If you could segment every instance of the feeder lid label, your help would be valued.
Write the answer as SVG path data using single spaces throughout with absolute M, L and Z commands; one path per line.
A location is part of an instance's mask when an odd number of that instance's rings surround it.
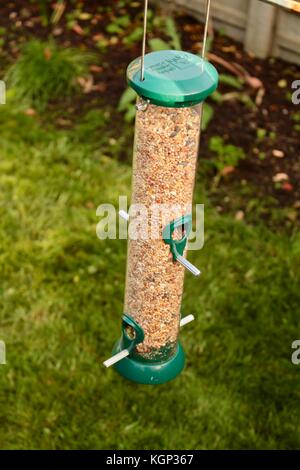
M 145 58 L 144 81 L 140 80 L 141 57 L 131 62 L 127 70 L 127 79 L 130 86 L 136 91 L 138 95 L 146 99 L 155 104 L 168 107 L 184 107 L 193 105 L 201 102 L 217 88 L 218 80 L 218 74 L 214 66 L 205 60 L 196 55 L 187 52 L 171 50 L 148 53 Z

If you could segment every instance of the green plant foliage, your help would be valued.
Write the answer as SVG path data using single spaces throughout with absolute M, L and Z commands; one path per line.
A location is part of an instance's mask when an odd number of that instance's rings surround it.
M 152 38 L 148 40 L 149 46 L 152 51 L 157 51 L 169 49 L 182 50 L 181 41 L 174 19 L 170 17 L 159 16 L 154 19 L 153 24 L 166 35 L 170 38 L 168 41 L 163 40 L 160 38 Z
M 177 50 L 182 50 L 180 35 L 177 29 L 176 23 L 172 17 L 166 17 L 165 20 L 165 30 L 166 34 L 170 37 L 171 41 L 172 48 L 176 49 Z
M 297 112 L 292 115 L 292 120 L 297 123 L 300 123 L 300 112 Z
M 215 91 L 211 94 L 209 98 L 213 101 L 218 104 L 222 103 L 223 99 L 223 97 L 221 93 L 217 90 Z
M 108 33 L 113 34 L 118 34 L 122 33 L 127 29 L 130 24 L 130 19 L 129 15 L 123 15 L 125 16 L 116 17 L 111 23 L 107 25 L 106 30 Z
M 38 40 L 32 40 L 24 45 L 21 56 L 10 68 L 6 76 L 8 87 L 13 89 L 14 94 L 16 101 L 26 101 L 30 105 L 41 111 L 45 109 L 50 101 L 58 99 L 65 96 L 71 95 L 78 87 L 76 77 L 84 75 L 88 72 L 88 65 L 92 59 L 92 55 L 72 49 L 64 49 L 59 47 L 52 41 L 46 42 L 42 42 Z
M 141 40 L 143 36 L 143 28 L 139 26 L 140 27 L 137 27 L 128 35 L 123 38 L 123 43 L 127 45 L 127 46 L 131 46 L 133 44 Z
M 236 89 L 241 90 L 243 86 L 243 81 L 239 78 L 238 78 L 233 75 L 229 74 L 226 74 L 222 73 L 224 74 L 219 74 L 219 82 L 221 83 L 229 86 Z
M 223 138 L 219 136 L 215 136 L 210 138 L 209 145 L 209 149 L 216 155 L 211 161 L 218 171 L 222 171 L 225 167 L 229 166 L 236 167 L 241 159 L 245 159 L 245 154 L 242 148 L 236 146 L 231 144 L 225 144 Z
M 152 38 L 148 40 L 149 48 L 150 46 L 151 51 L 155 52 L 157 51 L 166 50 L 170 49 L 170 44 L 163 40 L 159 38 Z
M 263 140 L 267 135 L 267 130 L 263 128 L 258 128 L 256 132 L 257 136 L 258 141 L 259 140 Z
M 30 3 L 34 3 L 38 4 L 39 8 L 39 10 L 42 20 L 43 25 L 46 26 L 49 24 L 50 14 L 50 8 L 51 0 L 29 0 L 32 2 Z
M 119 112 L 124 112 L 124 117 L 126 122 L 130 122 L 134 119 L 135 113 L 135 103 L 137 96 L 136 92 L 130 87 L 127 87 L 121 96 L 118 107 Z
M 202 131 L 205 131 L 213 118 L 214 114 L 214 110 L 213 107 L 206 102 L 204 102 L 203 107 L 202 123 L 201 125 Z
M 211 51 L 213 47 L 214 39 L 212 36 L 208 36 L 207 38 L 205 52 L 206 55 Z

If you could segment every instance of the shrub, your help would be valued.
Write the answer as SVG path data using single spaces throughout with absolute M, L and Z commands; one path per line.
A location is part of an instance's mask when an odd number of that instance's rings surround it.
M 14 96 L 18 101 L 26 101 L 30 105 L 41 111 L 45 109 L 48 103 L 52 100 L 58 99 L 62 96 L 70 96 L 78 87 L 77 77 L 87 74 L 88 70 L 88 65 L 91 60 L 91 55 L 80 51 L 69 48 L 64 49 L 56 45 L 54 41 L 44 42 L 37 40 L 31 40 L 23 46 L 20 58 L 10 68 L 6 76 L 8 87 L 12 88 Z

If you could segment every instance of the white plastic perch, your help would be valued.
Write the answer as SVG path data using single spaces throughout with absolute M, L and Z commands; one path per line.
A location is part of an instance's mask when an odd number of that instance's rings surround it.
M 130 220 L 129 219 L 129 215 L 126 211 L 122 210 L 119 211 L 119 216 L 125 220 L 126 221 Z
M 120 361 L 129 355 L 129 350 L 125 349 L 114 355 L 102 363 L 105 367 L 109 367 Z M 180 327 L 182 327 L 194 320 L 194 315 L 190 314 L 180 320 Z
M 181 255 L 177 254 L 176 256 L 176 260 L 183 266 L 193 274 L 193 275 L 198 276 L 201 274 L 201 271 Z

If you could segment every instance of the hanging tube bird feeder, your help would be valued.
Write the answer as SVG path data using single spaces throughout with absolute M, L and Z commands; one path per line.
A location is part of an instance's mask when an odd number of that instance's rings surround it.
M 202 57 L 187 52 L 167 50 L 145 54 L 147 15 L 147 0 L 145 6 L 142 56 L 131 63 L 127 70 L 127 82 L 138 93 L 133 157 L 132 204 L 141 205 L 149 211 L 146 224 L 149 230 L 156 218 L 151 209 L 155 205 L 163 205 L 164 209 L 158 219 L 158 237 L 145 237 L 129 238 L 128 247 L 124 313 L 122 320 L 122 336 L 113 349 L 113 356 L 103 363 L 108 367 L 112 365 L 123 376 L 138 383 L 151 384 L 163 383 L 176 377 L 184 366 L 184 352 L 178 340 L 179 328 L 193 320 L 192 314 L 182 319 L 180 314 L 185 268 L 197 277 L 201 272 L 186 259 L 187 240 L 192 227 L 191 209 L 200 134 L 203 102 L 217 87 L 218 79 L 217 71 L 204 57 L 210 7 L 210 0 L 207 5 Z M 122 212 L 123 219 L 130 220 L 130 215 Z

